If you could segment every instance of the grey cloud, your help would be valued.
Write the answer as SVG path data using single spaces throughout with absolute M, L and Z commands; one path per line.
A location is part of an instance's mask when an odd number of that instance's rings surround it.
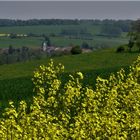
M 135 19 L 139 18 L 140 8 L 140 1 L 29 1 L 11 1 L 0 1 L 0 18 L 24 19 L 37 18 L 41 19 L 42 18 L 48 18 L 75 19 L 75 18 L 82 19 L 108 19 L 106 18 L 113 19 Z

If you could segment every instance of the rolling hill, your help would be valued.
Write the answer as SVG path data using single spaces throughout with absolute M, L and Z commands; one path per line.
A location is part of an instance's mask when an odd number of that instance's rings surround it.
M 71 55 L 53 58 L 55 64 L 62 63 L 65 67 L 65 72 L 62 76 L 63 81 L 65 81 L 68 77 L 68 73 L 73 73 L 77 71 L 80 71 L 84 73 L 85 78 L 82 84 L 86 84 L 94 87 L 97 75 L 98 76 L 102 76 L 100 77 L 107 78 L 110 74 L 112 72 L 116 72 L 120 69 L 123 68 L 127 70 L 128 72 L 128 68 L 137 57 L 140 53 L 126 53 L 128 52 L 121 53 L 117 53 L 112 49 L 103 49 L 105 50 L 96 51 L 91 53 L 87 53 L 78 55 Z M 30 102 L 32 98 L 32 96 L 36 93 L 33 93 L 33 85 L 31 79 L 33 76 L 33 71 L 42 64 L 45 65 L 48 63 L 49 59 L 42 59 L 40 60 L 13 64 L 5 65 L 1 65 L 0 68 L 0 103 L 1 109 L 2 109 L 7 106 L 9 100 L 13 100 L 17 103 L 21 100 L 26 100 Z

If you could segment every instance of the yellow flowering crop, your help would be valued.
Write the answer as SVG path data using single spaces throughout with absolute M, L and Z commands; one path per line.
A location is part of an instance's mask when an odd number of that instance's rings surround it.
M 110 75 L 109 79 L 103 79 L 100 77 L 97 78 L 96 83 L 96 89 L 94 90 L 88 86 L 83 86 L 82 81 L 84 79 L 84 75 L 80 72 L 77 73 L 76 76 L 70 75 L 68 81 L 64 83 L 61 82 L 60 75 L 64 70 L 64 66 L 60 64 L 56 67 L 51 59 L 50 63 L 46 66 L 40 66 L 34 73 L 33 81 L 34 85 L 34 90 L 37 94 L 37 96 L 33 97 L 33 103 L 28 107 L 25 101 L 21 101 L 18 108 L 15 108 L 13 102 L 9 102 L 9 108 L 6 108 L 2 118 L 0 118 L 0 140 L 139 140 L 140 138 L 140 57 L 139 57 L 133 64 L 130 68 L 130 73 L 125 75 L 125 71 L 122 69 L 118 72 L 116 77 L 113 73 Z

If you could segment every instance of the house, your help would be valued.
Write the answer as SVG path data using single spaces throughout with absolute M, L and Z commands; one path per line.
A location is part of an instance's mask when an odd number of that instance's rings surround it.
M 47 49 L 47 43 L 44 41 L 42 44 L 42 51 L 44 51 L 44 53 Z
M 53 46 L 49 46 L 46 48 L 46 52 L 50 55 L 55 51 L 55 47 Z

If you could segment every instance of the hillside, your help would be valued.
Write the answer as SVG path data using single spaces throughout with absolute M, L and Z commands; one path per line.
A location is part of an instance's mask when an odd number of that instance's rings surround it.
M 122 67 L 130 65 L 137 57 L 138 55 L 138 53 L 126 53 L 128 52 L 122 53 L 115 53 L 115 49 L 103 49 L 105 50 L 94 51 L 96 52 L 82 54 L 78 55 L 70 55 L 59 57 L 53 57 L 54 61 L 56 64 L 61 63 L 65 66 L 65 71 L 68 72 L 89 70 L 106 69 L 117 67 Z M 1 65 L 0 68 L 0 80 L 7 79 L 9 79 L 21 77 L 32 76 L 33 72 L 38 66 L 43 64 L 45 65 L 50 60 L 47 58 L 39 60 L 25 62 L 23 63 L 10 64 L 6 65 Z
M 44 25 L 24 26 L 18 26 L 4 27 L 0 27 L 0 48 L 6 48 L 10 46 L 8 45 L 11 45 L 16 48 L 19 47 L 25 46 L 34 48 L 35 47 L 40 47 L 44 38 L 41 36 L 44 34 L 50 37 L 52 44 L 56 46 L 61 46 L 61 47 L 65 46 L 69 46 L 70 44 L 77 45 L 81 45 L 83 41 L 89 42 L 90 46 L 95 47 L 105 44 L 107 46 L 111 47 L 112 45 L 115 46 L 122 44 L 124 44 L 128 42 L 128 38 L 126 36 L 127 32 L 121 32 L 120 36 L 113 37 L 112 33 L 110 38 L 110 36 L 104 36 L 100 35 L 102 31 L 103 25 L 97 25 L 90 23 L 91 24 L 86 23 L 82 23 L 78 25 Z M 4 37 L 8 34 L 12 34 L 10 33 L 19 34 L 23 35 L 21 34 L 30 35 L 27 37 L 14 38 Z
M 54 60 L 55 64 L 62 63 L 65 67 L 65 74 L 61 77 L 63 77 L 64 82 L 66 77 L 67 79 L 67 75 L 66 73 L 69 73 L 77 71 L 81 71 L 84 73 L 85 77 L 84 84 L 87 84 L 93 86 L 95 85 L 95 81 L 96 77 L 100 75 L 101 77 L 105 78 L 112 72 L 117 72 L 120 68 L 124 68 L 127 69 L 129 65 L 131 65 L 134 60 L 136 59 L 139 54 L 137 53 L 115 53 L 113 49 L 107 49 L 100 51 L 96 51 L 92 53 L 83 54 L 77 55 L 72 55 L 59 57 L 55 57 Z M 13 100 L 17 102 L 23 99 L 28 101 L 30 102 L 34 93 L 32 92 L 33 88 L 33 87 L 31 79 L 33 75 L 33 71 L 41 65 L 43 64 L 45 65 L 48 63 L 49 59 L 44 59 L 40 60 L 27 62 L 5 65 L 0 66 L 0 98 L 1 108 L 3 108 L 7 106 L 8 100 Z

